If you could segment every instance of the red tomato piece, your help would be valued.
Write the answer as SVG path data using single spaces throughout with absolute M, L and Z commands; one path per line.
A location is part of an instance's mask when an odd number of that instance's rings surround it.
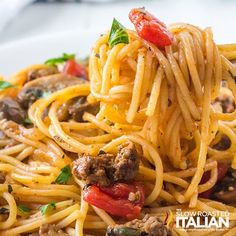
M 154 44 L 159 47 L 163 47 L 171 45 L 173 40 L 173 35 L 168 30 L 165 24 L 159 20 L 151 14 L 144 9 L 142 8 L 135 8 L 131 10 L 129 14 L 129 18 L 134 25 L 137 32 L 140 37 Z
M 64 67 L 63 70 L 64 73 L 67 74 L 79 77 L 84 77 L 82 78 L 88 79 L 88 72 L 85 66 L 81 65 L 82 64 L 77 63 L 75 59 L 71 59 L 66 62 Z
M 121 183 L 119 184 L 112 185 L 110 191 L 108 187 L 100 189 L 98 186 L 93 185 L 84 190 L 83 195 L 84 200 L 90 204 L 102 209 L 111 214 L 115 216 L 126 218 L 129 220 L 132 220 L 139 217 L 144 201 L 144 191 L 141 185 L 134 185 L 132 186 L 128 184 L 126 185 Z M 141 196 L 137 203 L 129 201 L 128 197 L 132 190 L 139 191 Z M 132 187 L 131 188 L 128 193 L 128 186 Z M 126 192 L 122 194 L 122 189 Z
M 134 193 L 139 192 L 140 194 L 140 196 L 136 203 L 142 206 L 143 206 L 145 198 L 145 195 L 143 187 L 138 183 L 127 184 L 125 183 L 117 183 L 107 187 L 102 187 L 100 188 L 103 192 L 116 199 L 120 199 L 124 198 L 128 199 L 130 193 L 132 192 Z
M 218 163 L 217 168 L 217 182 L 218 182 L 224 178 L 228 170 L 228 165 L 225 163 Z M 214 189 L 214 187 L 212 187 L 212 188 L 200 194 L 200 197 L 205 198 L 209 198 L 212 193 L 213 193 Z M 203 176 L 201 180 L 200 184 L 203 184 L 207 182 L 210 178 L 210 171 L 207 171 Z

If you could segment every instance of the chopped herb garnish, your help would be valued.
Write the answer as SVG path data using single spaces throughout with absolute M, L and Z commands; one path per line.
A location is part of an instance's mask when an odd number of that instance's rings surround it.
M 67 183 L 72 175 L 71 170 L 69 165 L 66 166 L 62 168 L 60 173 L 56 179 L 55 182 L 58 184 L 67 184 Z
M 8 185 L 8 191 L 10 194 L 13 190 L 13 189 L 11 185 Z
M 112 47 L 116 45 L 121 43 L 128 44 L 129 42 L 129 38 L 127 33 L 124 27 L 114 18 L 112 24 L 108 41 L 110 47 Z
M 31 118 L 26 118 L 24 121 L 25 124 L 33 124 L 31 120 L 29 119 Z
M 0 81 L 0 90 L 2 90 L 12 87 L 14 87 L 14 85 L 9 82 L 5 81 Z
M 5 208 L 6 207 L 1 207 L 0 210 L 0 214 L 5 214 L 9 213 L 9 209 Z
M 23 213 L 25 214 L 26 213 L 30 212 L 30 208 L 24 205 L 18 205 L 18 210 Z
M 45 60 L 45 64 L 55 66 L 58 64 L 65 62 L 71 59 L 74 59 L 75 58 L 75 54 L 71 54 L 63 53 L 64 54 L 60 57 L 56 58 L 52 58 L 46 61 Z
M 50 214 L 56 207 L 56 204 L 54 202 L 50 202 L 49 204 L 44 205 L 40 207 L 41 214 L 44 215 Z

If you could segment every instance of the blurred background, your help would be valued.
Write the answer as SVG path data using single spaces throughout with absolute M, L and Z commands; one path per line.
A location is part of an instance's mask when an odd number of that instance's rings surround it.
M 0 46 L 9 42 L 40 35 L 49 35 L 61 32 L 69 32 L 91 31 L 102 32 L 110 27 L 113 16 L 115 17 L 127 27 L 132 27 L 128 19 L 128 12 L 133 7 L 140 7 L 145 6 L 147 10 L 153 13 L 164 22 L 168 24 L 172 22 L 189 22 L 203 27 L 212 26 L 214 31 L 216 41 L 220 43 L 225 42 L 236 42 L 235 24 L 236 22 L 236 0 L 142 0 L 79 0 L 75 1 L 71 0 L 58 1 L 54 0 L 0 0 Z

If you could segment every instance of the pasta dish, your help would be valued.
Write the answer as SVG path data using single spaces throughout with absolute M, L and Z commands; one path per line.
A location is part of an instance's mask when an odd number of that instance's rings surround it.
M 88 59 L 80 60 L 73 54 L 64 53 L 61 57 L 49 59 L 43 64 L 29 66 L 9 78 L 1 78 L 0 85 L 0 235 L 81 236 L 156 236 L 179 235 L 183 236 L 208 235 L 236 236 L 236 101 L 236 68 L 232 62 L 236 57 L 236 44 L 216 45 L 211 28 L 202 29 L 196 26 L 184 23 L 177 23 L 167 26 L 143 8 L 130 10 L 129 17 L 136 30 L 126 29 L 118 20 L 114 19 L 110 30 L 100 36 L 93 46 Z M 213 214 L 223 214 L 222 222 L 228 221 L 228 227 L 219 228 L 216 222 L 219 217 L 201 216 L 198 223 L 212 225 L 205 230 L 199 230 L 190 221 L 183 228 L 176 222 L 178 212 L 207 212 Z

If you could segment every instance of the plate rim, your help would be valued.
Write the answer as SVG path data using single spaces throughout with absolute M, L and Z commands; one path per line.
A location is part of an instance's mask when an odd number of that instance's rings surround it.
M 15 47 L 16 45 L 28 43 L 36 41 L 41 41 L 48 40 L 59 37 L 75 36 L 76 37 L 83 37 L 83 34 L 87 34 L 88 35 L 90 34 L 95 36 L 97 34 L 99 37 L 99 33 L 98 30 L 94 29 L 78 29 L 75 31 L 73 30 L 56 32 L 50 33 L 46 33 L 34 35 L 32 35 L 18 39 L 11 40 L 11 41 L 0 44 L 0 51 L 3 50 L 5 50 L 11 47 Z

